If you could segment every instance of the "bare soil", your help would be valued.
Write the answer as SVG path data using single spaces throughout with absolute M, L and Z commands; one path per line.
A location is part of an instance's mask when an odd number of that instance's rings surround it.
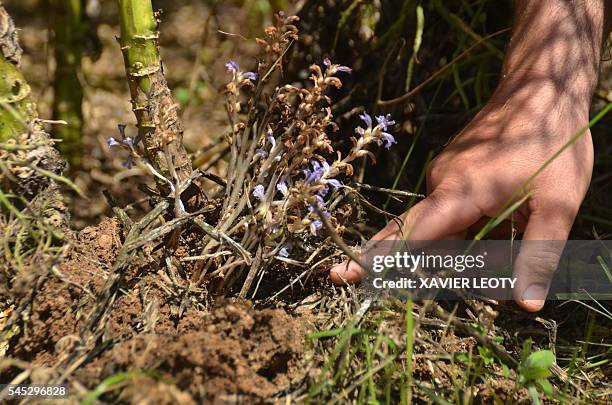
M 110 313 L 106 334 L 110 338 L 120 336 L 119 342 L 77 371 L 73 378 L 91 390 L 105 378 L 127 370 L 154 371 L 166 381 L 174 384 L 182 393 L 157 382 L 161 377 L 153 379 L 144 375 L 139 378 L 161 397 L 184 401 L 238 401 L 259 402 L 289 390 L 294 383 L 303 379 L 305 373 L 301 363 L 305 349 L 305 337 L 308 327 L 303 317 L 294 316 L 281 308 L 256 309 L 249 303 L 230 300 L 217 301 L 211 308 L 189 308 L 180 318 L 162 298 L 164 294 L 152 276 L 135 272 L 124 279 L 125 294 L 120 297 Z M 79 338 L 78 334 L 84 317 L 92 307 L 105 282 L 105 277 L 113 263 L 121 243 L 120 228 L 116 220 L 107 219 L 97 227 L 88 227 L 80 232 L 65 261 L 57 266 L 56 277 L 48 278 L 43 287 L 36 295 L 30 309 L 30 321 L 23 325 L 25 335 L 11 343 L 11 355 L 39 366 L 53 367 Z M 135 383 L 121 395 L 135 400 L 145 392 Z

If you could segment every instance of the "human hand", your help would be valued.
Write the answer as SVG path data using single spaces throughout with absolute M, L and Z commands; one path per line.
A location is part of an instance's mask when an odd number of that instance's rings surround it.
M 400 217 L 401 225 L 393 220 L 371 240 L 419 240 L 464 239 L 470 234 L 480 229 L 490 218 L 498 216 L 510 204 L 529 194 L 529 198 L 512 214 L 514 231 L 507 220 L 493 231 L 495 237 L 510 238 L 511 232 L 524 233 L 523 240 L 565 241 L 590 183 L 593 165 L 593 149 L 590 131 L 586 131 L 570 146 L 545 167 L 538 175 L 531 179 L 588 121 L 588 110 L 566 98 L 566 103 L 558 98 L 556 89 L 548 85 L 533 81 L 517 89 L 507 84 L 502 84 L 489 103 L 428 167 L 427 178 L 428 196 Z M 564 243 L 551 243 L 549 249 L 537 249 L 525 244 L 515 262 L 514 275 L 517 279 L 513 294 L 518 304 L 527 311 L 541 310 Z M 333 282 L 340 284 L 359 282 L 364 272 L 355 262 L 345 263 L 332 267 L 330 275 Z

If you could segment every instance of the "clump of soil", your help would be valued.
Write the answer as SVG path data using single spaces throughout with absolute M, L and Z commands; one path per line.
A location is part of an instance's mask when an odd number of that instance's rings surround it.
M 304 349 L 304 335 L 306 331 L 304 324 L 281 309 L 270 309 L 256 310 L 245 304 L 228 303 L 207 313 L 194 310 L 189 310 L 174 329 L 161 328 L 154 333 L 138 335 L 117 345 L 80 371 L 76 376 L 79 381 L 99 381 L 105 377 L 127 369 L 148 370 L 155 369 L 167 375 L 180 389 L 190 393 L 195 400 L 224 401 L 250 401 L 268 399 L 289 389 L 293 379 L 300 374 L 300 357 Z

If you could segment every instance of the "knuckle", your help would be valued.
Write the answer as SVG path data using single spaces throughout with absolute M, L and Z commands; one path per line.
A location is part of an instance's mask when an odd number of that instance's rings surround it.
M 531 212 L 549 213 L 548 215 L 555 214 L 551 216 L 572 224 L 579 210 L 582 199 L 566 198 L 562 198 L 558 195 L 555 195 L 548 198 L 532 198 L 529 202 L 529 208 Z
M 426 174 L 426 179 L 428 184 L 432 184 L 438 177 L 439 173 L 439 169 L 434 165 L 430 165 L 427 169 Z
M 453 197 L 456 193 L 450 188 L 444 187 L 438 187 L 429 197 L 431 206 L 433 210 L 439 213 L 444 213 L 449 212 L 452 208 L 451 202 Z
M 561 256 L 559 251 L 550 249 L 548 250 L 540 250 L 538 253 L 528 257 L 523 264 L 529 271 L 532 275 L 546 277 L 550 276 L 556 269 Z
M 450 198 L 465 194 L 466 192 L 466 186 L 465 179 L 458 178 L 454 176 L 450 176 L 446 178 L 439 185 L 435 191 L 437 195 L 438 201 L 445 201 L 450 199 Z
M 428 181 L 434 181 L 439 180 L 442 176 L 442 169 L 446 166 L 442 162 L 442 155 L 439 155 L 432 160 L 428 166 L 426 173 Z

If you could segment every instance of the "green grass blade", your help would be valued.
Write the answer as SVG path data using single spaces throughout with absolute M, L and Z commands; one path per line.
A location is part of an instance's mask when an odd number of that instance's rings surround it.
M 131 371 L 123 372 L 116 374 L 110 376 L 105 379 L 92 391 L 84 398 L 81 404 L 84 405 L 92 405 L 99 397 L 105 393 L 114 389 L 119 385 L 130 380 L 131 379 L 138 376 L 151 376 L 152 373 L 150 372 L 138 370 L 133 370 Z

